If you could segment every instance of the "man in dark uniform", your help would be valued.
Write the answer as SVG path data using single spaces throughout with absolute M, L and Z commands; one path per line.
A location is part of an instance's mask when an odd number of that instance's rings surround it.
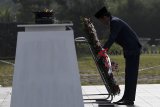
M 137 35 L 133 30 L 127 23 L 120 19 L 116 17 L 111 16 L 111 13 L 104 7 L 98 11 L 95 15 L 95 17 L 99 19 L 102 23 L 110 26 L 110 35 L 107 42 L 104 44 L 103 48 L 106 50 L 108 50 L 114 42 L 115 42 L 121 46 L 122 46 L 124 54 L 125 62 L 125 90 L 122 99 L 113 103 L 120 105 L 134 105 L 136 90 L 138 73 L 139 65 L 139 61 L 140 55 L 141 45 L 138 39 Z

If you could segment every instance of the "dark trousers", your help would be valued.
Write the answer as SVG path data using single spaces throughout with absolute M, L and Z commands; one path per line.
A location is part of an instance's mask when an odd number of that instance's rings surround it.
M 139 62 L 140 54 L 131 54 L 123 56 L 125 57 L 125 89 L 123 97 L 123 99 L 131 101 L 135 101 L 136 90 L 137 82 L 138 72 L 139 66 Z

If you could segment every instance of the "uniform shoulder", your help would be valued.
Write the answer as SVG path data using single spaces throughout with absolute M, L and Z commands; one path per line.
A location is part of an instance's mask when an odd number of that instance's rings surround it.
M 122 21 L 120 18 L 113 16 L 112 15 L 111 22 L 117 22 Z
M 126 24 L 124 21 L 117 17 L 112 16 L 111 21 L 111 26 L 113 24 L 114 25 L 118 25 L 116 24 L 120 25 L 121 25 L 121 26 Z
M 110 21 L 111 26 L 114 25 L 121 25 L 122 23 L 121 19 L 117 17 L 113 17 L 113 15 Z

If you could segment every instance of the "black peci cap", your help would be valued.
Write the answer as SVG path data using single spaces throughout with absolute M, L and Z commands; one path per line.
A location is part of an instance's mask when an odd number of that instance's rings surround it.
M 103 16 L 111 16 L 111 13 L 105 8 L 107 7 L 104 7 L 100 9 L 95 15 L 96 18 L 99 18 Z

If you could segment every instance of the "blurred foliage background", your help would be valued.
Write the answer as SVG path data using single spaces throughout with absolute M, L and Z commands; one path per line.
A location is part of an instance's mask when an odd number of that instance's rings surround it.
M 16 41 L 17 32 L 24 29 L 22 29 L 16 28 L 17 24 L 34 24 L 35 22 L 35 17 L 33 13 L 33 12 L 37 11 L 41 11 L 46 8 L 48 9 L 52 9 L 55 13 L 55 18 L 54 16 L 55 23 L 61 23 L 72 22 L 73 24 L 73 28 L 75 37 L 84 36 L 85 36 L 83 29 L 81 18 L 84 17 L 90 17 L 92 20 L 98 33 L 99 39 L 101 39 L 103 44 L 106 41 L 109 34 L 108 30 L 107 30 L 106 26 L 103 25 L 96 19 L 94 17 L 95 12 L 99 10 L 101 7 L 106 6 L 113 16 L 116 16 L 121 18 L 125 21 L 136 31 L 139 36 L 140 37 L 151 38 L 151 39 L 148 43 L 148 45 L 159 45 L 159 42 L 155 41 L 156 38 L 159 38 L 160 34 L 160 20 L 159 22 L 160 16 L 159 12 L 160 10 L 160 0 L 0 0 L 0 49 L 4 51 L 8 47 L 8 51 L 0 55 L 0 57 L 6 55 L 10 57 L 11 56 L 15 57 L 14 56 L 15 51 Z M 13 53 L 11 54 L 9 55 L 9 53 Z
M 159 33 L 160 26 L 159 22 L 160 16 L 159 12 L 160 10 L 160 0 L 5 0 L 1 0 L 0 3 L 0 22 L 3 23 L 15 22 L 20 23 L 34 23 L 34 16 L 33 12 L 35 11 L 39 11 L 45 8 L 52 9 L 55 11 L 55 17 L 59 22 L 64 21 L 72 21 L 74 25 L 74 30 L 75 36 L 78 36 L 83 35 L 82 31 L 80 27 L 80 17 L 91 17 L 96 26 L 99 36 L 104 36 L 106 35 L 105 28 L 101 26 L 99 22 L 93 17 L 96 11 L 100 9 L 102 6 L 106 6 L 112 14 L 121 18 L 130 24 L 141 37 L 150 37 L 155 38 L 160 36 L 160 31 Z
M 94 24 L 98 34 L 98 36 L 101 41 L 102 45 L 105 43 L 108 37 L 109 33 L 106 26 L 102 25 L 94 16 L 95 12 L 104 6 L 106 6 L 113 16 L 117 16 L 127 22 L 137 33 L 141 38 L 152 38 L 144 47 L 146 51 L 141 57 L 140 68 L 145 68 L 147 67 L 160 65 L 160 42 L 156 41 L 156 39 L 159 40 L 160 32 L 160 0 L 0 0 L 0 59 L 10 62 L 14 62 L 16 46 L 17 34 L 18 31 L 23 31 L 23 28 L 17 28 L 18 24 L 35 24 L 35 17 L 33 13 L 37 11 L 41 11 L 46 8 L 49 9 L 53 9 L 55 15 L 54 17 L 55 23 L 64 23 L 73 22 L 73 29 L 75 37 L 85 36 L 85 32 L 83 30 L 83 26 L 81 19 L 84 17 L 90 17 Z M 83 85 L 88 84 L 102 84 L 90 53 L 86 44 L 77 43 L 76 46 L 77 54 L 82 83 Z M 122 54 L 122 49 L 119 45 L 114 44 L 108 53 L 112 53 L 111 58 L 119 63 L 120 69 L 119 76 L 117 76 L 118 83 L 124 83 L 124 60 Z M 14 66 L 6 63 L 0 62 L 0 84 L 4 86 L 10 86 L 12 82 L 12 77 Z M 140 72 L 140 76 L 139 83 L 160 83 L 159 72 L 159 68 L 156 68 L 145 71 Z

